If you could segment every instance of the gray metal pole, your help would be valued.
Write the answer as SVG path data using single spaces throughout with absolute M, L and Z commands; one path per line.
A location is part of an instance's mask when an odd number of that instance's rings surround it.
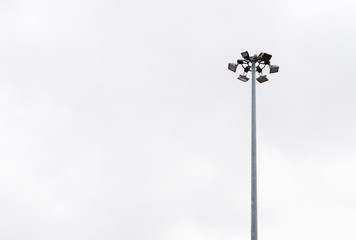
M 251 240 L 257 240 L 258 236 L 257 225 L 257 180 L 256 157 L 256 94 L 255 85 L 256 81 L 255 72 L 255 60 L 253 60 L 252 63 L 252 104 L 251 133 Z M 254 59 L 258 58 L 255 54 Z

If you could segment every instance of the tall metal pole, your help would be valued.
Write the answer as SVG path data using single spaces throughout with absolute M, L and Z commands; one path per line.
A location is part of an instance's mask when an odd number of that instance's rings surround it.
M 229 63 L 227 68 L 235 73 L 237 68 L 240 64 L 244 69 L 244 74 L 239 76 L 238 79 L 244 82 L 246 82 L 250 79 L 245 75 L 250 71 L 250 67 L 252 67 L 251 71 L 252 73 L 252 83 L 251 120 L 251 240 L 258 240 L 257 214 L 257 183 L 256 142 L 256 78 L 256 63 L 257 65 L 257 70 L 261 75 L 263 69 L 268 65 L 270 69 L 270 73 L 275 73 L 279 71 L 279 66 L 275 65 L 270 65 L 270 60 L 272 55 L 263 52 L 258 55 L 259 56 L 255 55 L 251 58 L 247 50 L 241 54 L 244 59 L 238 59 L 236 63 Z M 257 81 L 261 83 L 268 81 L 266 75 L 262 75 L 257 78 Z
M 256 68 L 256 64 L 255 60 L 258 56 L 256 54 L 252 63 L 252 97 L 251 112 L 252 110 L 251 119 L 251 240 L 257 240 L 258 236 L 257 225 L 257 179 L 256 158 L 256 92 L 255 87 L 256 79 L 255 74 Z

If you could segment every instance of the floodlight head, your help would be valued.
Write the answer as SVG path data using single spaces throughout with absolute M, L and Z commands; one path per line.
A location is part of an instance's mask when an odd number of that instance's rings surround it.
M 274 73 L 278 72 L 279 68 L 279 66 L 275 65 L 271 65 L 270 68 L 270 73 Z
M 250 79 L 248 77 L 243 75 L 238 75 L 240 76 L 236 79 L 238 79 L 244 82 L 246 82 Z
M 244 72 L 247 72 L 245 73 L 249 72 L 250 68 L 250 66 L 246 66 L 244 69 Z
M 228 65 L 228 69 L 234 72 L 236 72 L 237 64 L 233 63 L 229 63 Z
M 265 63 L 269 63 L 270 59 L 271 59 L 272 55 L 265 53 L 263 53 L 260 58 L 262 62 L 263 60 Z
M 256 69 L 258 73 L 261 73 L 262 72 L 262 68 L 258 66 L 257 65 Z
M 258 82 L 262 83 L 268 81 L 268 77 L 267 79 L 266 75 L 262 75 L 256 79 Z
M 241 54 L 244 59 L 249 60 L 250 59 L 248 51 L 244 51 L 246 52 L 242 52 Z
M 244 60 L 240 59 L 238 60 L 237 61 L 238 64 L 243 64 L 244 62 Z

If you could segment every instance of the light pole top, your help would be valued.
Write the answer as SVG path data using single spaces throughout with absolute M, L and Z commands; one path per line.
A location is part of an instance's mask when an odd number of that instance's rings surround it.
M 237 66 L 241 65 L 244 71 L 242 75 L 239 75 L 238 79 L 245 82 L 249 80 L 249 79 L 246 75 L 251 69 L 252 63 L 256 63 L 256 70 L 260 76 L 256 79 L 261 83 L 268 81 L 267 75 L 263 75 L 263 71 L 267 65 L 270 69 L 269 73 L 275 73 L 279 71 L 279 66 L 270 64 L 270 59 L 273 57 L 270 54 L 262 52 L 259 55 L 255 54 L 251 57 L 247 51 L 241 53 L 243 59 L 239 59 L 238 58 L 237 63 L 229 63 L 228 65 L 228 69 L 234 72 L 236 72 Z

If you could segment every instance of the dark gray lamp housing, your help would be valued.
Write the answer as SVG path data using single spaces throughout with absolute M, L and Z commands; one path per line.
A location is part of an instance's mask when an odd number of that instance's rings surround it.
M 268 77 L 267 79 L 266 75 L 262 75 L 256 79 L 258 82 L 262 83 L 268 81 Z
M 272 55 L 265 53 L 263 53 L 260 58 L 262 62 L 263 60 L 265 63 L 269 63 L 270 59 L 271 59 Z
M 274 73 L 278 72 L 279 68 L 279 66 L 275 65 L 271 65 L 270 68 L 270 73 Z
M 244 82 L 246 82 L 250 79 L 249 78 L 243 75 L 239 75 L 238 79 Z
M 234 72 L 236 72 L 237 66 L 237 64 L 233 63 L 229 63 L 228 65 L 228 69 Z
M 242 52 L 241 54 L 244 59 L 249 60 L 250 58 L 248 51 L 244 51 L 246 52 Z

